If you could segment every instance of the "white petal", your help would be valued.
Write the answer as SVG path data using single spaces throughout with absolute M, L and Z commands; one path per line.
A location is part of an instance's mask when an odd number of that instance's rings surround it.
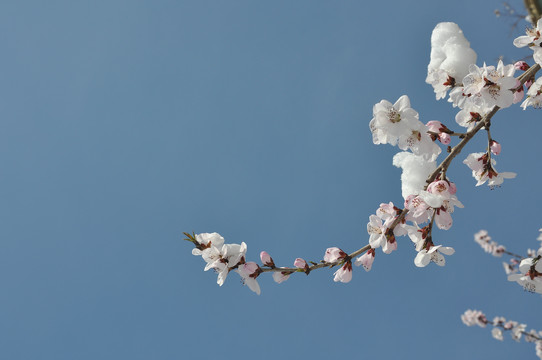
M 414 262 L 417 267 L 424 267 L 428 265 L 430 261 L 430 255 L 428 255 L 426 250 L 421 250 L 423 251 L 418 252 L 417 256 L 415 257 Z
M 441 247 L 438 251 L 446 255 L 451 255 L 455 253 L 455 250 L 451 247 Z

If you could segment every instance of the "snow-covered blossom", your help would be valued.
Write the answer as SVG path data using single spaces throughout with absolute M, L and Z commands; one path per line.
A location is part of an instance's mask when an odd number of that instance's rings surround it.
M 375 257 L 375 250 L 371 248 L 367 252 L 356 259 L 354 263 L 357 266 L 363 265 L 364 268 L 367 272 L 371 270 Z
M 526 29 L 526 35 L 520 36 L 513 41 L 514 45 L 519 48 L 527 46 L 531 48 L 534 51 L 533 56 L 535 62 L 542 65 L 542 49 L 541 45 L 542 41 L 540 32 L 542 28 L 542 19 L 539 19 L 535 27 Z
M 476 310 L 472 310 L 468 309 L 462 316 L 461 314 L 461 319 L 465 325 L 469 326 L 473 326 L 475 325 L 479 326 L 483 328 L 487 326 L 488 321 L 486 317 L 483 312 Z
M 346 261 L 334 274 L 334 281 L 337 282 L 347 283 L 351 281 L 352 277 L 352 266 L 351 261 Z
M 446 97 L 447 91 L 453 88 L 456 84 L 456 79 L 451 76 L 445 71 L 441 69 L 434 69 L 436 70 L 428 71 L 426 79 L 426 83 L 430 84 L 433 88 L 436 95 L 436 99 L 439 100 Z
M 428 265 L 431 261 L 440 266 L 445 266 L 445 259 L 442 254 L 448 255 L 452 255 L 455 251 L 452 247 L 444 247 L 441 245 L 436 246 L 431 246 L 428 250 L 424 248 L 423 250 L 419 251 L 414 261 L 415 265 L 418 267 L 424 267 Z
M 247 262 L 240 265 L 235 271 L 241 276 L 243 283 L 249 287 L 249 289 L 256 293 L 256 294 L 260 295 L 261 291 L 260 292 L 260 287 L 256 279 L 260 275 L 261 271 L 260 267 L 254 262 Z
M 536 109 L 541 108 L 542 106 L 542 77 L 536 80 L 531 86 L 527 92 L 527 97 L 520 106 L 525 110 L 529 105 Z
M 407 152 L 400 152 L 395 155 L 393 159 L 393 165 L 402 169 L 401 181 L 402 189 L 402 195 L 404 199 L 411 195 L 417 195 L 422 191 L 426 184 L 426 181 L 429 176 L 436 168 L 436 162 L 432 160 L 428 160 L 420 156 Z
M 424 192 L 422 197 L 427 204 L 434 208 L 441 207 L 444 201 L 452 198 L 450 182 L 446 180 L 435 180 L 427 186 L 427 192 Z
M 483 184 L 487 181 L 490 187 L 501 185 L 505 179 L 515 178 L 517 174 L 510 172 L 504 172 L 498 173 L 493 166 L 497 163 L 492 157 L 490 162 L 489 157 L 487 153 L 472 153 L 462 162 L 465 164 L 472 170 L 472 175 L 477 181 L 476 187 Z
M 444 98 L 448 89 L 452 88 L 463 79 L 468 72 L 469 65 L 476 63 L 476 53 L 470 48 L 470 44 L 464 36 L 462 31 L 457 24 L 450 22 L 438 23 L 434 29 L 431 38 L 431 51 L 430 60 L 426 82 L 432 85 L 435 91 L 437 100 Z

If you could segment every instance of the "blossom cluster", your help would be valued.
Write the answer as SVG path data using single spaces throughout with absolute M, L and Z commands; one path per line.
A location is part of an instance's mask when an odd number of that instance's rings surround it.
M 542 261 L 539 260 L 542 258 L 542 243 L 538 250 L 528 249 L 525 257 L 507 251 L 505 247 L 494 242 L 486 230 L 482 230 L 474 235 L 474 239 L 486 252 L 500 258 L 503 254 L 507 254 L 511 256 L 510 262 L 503 262 L 504 270 L 508 276 L 508 280 L 516 282 L 523 287 L 526 291 L 539 293 L 542 294 Z M 542 230 L 537 240 L 542 241 Z
M 481 230 L 475 234 L 474 237 L 475 242 L 480 245 L 485 252 L 490 254 L 496 257 L 501 257 L 506 249 L 505 247 L 493 241 L 491 237 L 486 230 Z
M 449 22 L 437 24 L 431 36 L 431 51 L 426 80 L 434 89 L 437 100 L 446 98 L 459 110 L 455 118 L 456 125 L 466 128 L 459 133 L 435 119 L 422 123 L 419 113 L 411 107 L 409 96 L 403 95 L 393 103 L 385 99 L 375 104 L 369 126 L 374 144 L 387 144 L 398 147 L 401 151 L 393 157 L 393 165 L 401 169 L 402 209 L 391 202 L 381 204 L 374 214 L 370 215 L 367 227 L 368 245 L 350 254 L 337 247 L 331 247 L 326 250 L 322 260 L 308 264 L 303 258 L 296 258 L 293 267 L 277 267 L 269 254 L 264 251 L 260 253 L 261 265 L 245 260 L 247 244 L 226 244 L 218 233 L 187 234 L 187 239 L 195 244 L 194 254 L 202 257 L 206 264 L 204 270 L 213 269 L 218 275 L 217 284 L 222 285 L 231 270 L 241 275 L 242 282 L 259 295 L 260 287 L 256 279 L 264 272 L 272 272 L 274 281 L 283 283 L 295 272 L 309 273 L 316 268 L 337 267 L 333 279 L 337 282 L 349 282 L 352 278 L 352 265 L 363 266 L 366 271 L 371 270 L 378 247 L 387 255 L 398 248 L 397 236 L 409 236 L 417 253 L 413 263 L 420 268 L 432 262 L 440 266 L 445 266 L 445 255 L 453 255 L 454 249 L 434 242 L 432 232 L 434 228 L 449 230 L 453 224 L 452 215 L 456 207 L 464 207 L 457 197 L 457 185 L 449 179 L 447 171 L 451 162 L 478 131 L 485 130 L 488 136 L 487 149 L 469 154 L 463 161 L 470 169 L 477 185 L 500 186 L 505 179 L 515 178 L 516 173 L 496 171 L 494 157 L 501 153 L 502 145 L 490 135 L 491 118 L 498 110 L 522 101 L 527 89 L 527 95 L 521 106 L 542 107 L 542 80 L 533 78 L 542 62 L 540 30 L 542 24 L 539 20 L 536 27 L 527 30 L 527 35 L 517 38 L 513 43 L 519 47 L 527 46 L 533 49 L 536 65 L 531 67 L 526 63 L 504 64 L 501 60 L 495 65 L 476 65 L 477 55 L 457 24 Z M 509 279 L 518 282 L 531 291 L 542 292 L 542 269 L 541 254 L 537 252 L 509 267 Z M 478 233 L 476 240 L 485 250 L 496 256 L 506 252 L 505 248 L 493 242 L 487 233 Z M 446 158 L 437 165 L 437 160 L 443 152 L 441 146 L 446 148 Z M 519 78 L 514 77 L 515 71 L 525 71 Z M 458 138 L 458 144 L 452 144 L 453 137 Z
M 189 234 L 185 233 L 187 240 L 193 242 L 195 247 L 192 251 L 192 255 L 201 256 L 206 263 L 204 271 L 212 269 L 218 274 L 217 282 L 219 286 L 223 285 L 230 271 L 233 270 L 241 276 L 243 283 L 256 293 L 260 295 L 260 288 L 256 278 L 261 272 L 260 266 L 253 262 L 245 262 L 245 256 L 248 246 L 243 242 L 240 244 L 228 244 L 224 242 L 224 238 L 220 234 L 216 233 Z
M 519 342 L 523 336 L 526 342 L 535 343 L 536 355 L 542 360 L 542 331 L 531 330 L 527 332 L 527 325 L 510 320 L 507 320 L 503 317 L 496 317 L 491 321 L 489 321 L 484 313 L 478 310 L 467 310 L 461 317 L 462 322 L 467 326 L 478 326 L 484 328 L 488 325 L 492 325 L 493 327 L 491 333 L 496 340 L 503 341 L 504 339 L 503 332 L 509 331 L 512 339 Z
M 432 46 L 431 56 L 426 82 L 433 86 L 437 100 L 445 97 L 449 90 L 448 101 L 460 109 L 455 118 L 457 124 L 466 128 L 467 132 L 471 131 L 494 109 L 506 108 L 522 100 L 524 93 L 523 84 L 514 77 L 515 70 L 526 70 L 530 67 L 524 62 L 506 65 L 500 60 L 496 66 L 484 64 L 480 67 L 475 64 L 476 55 L 456 23 L 439 23 L 434 29 L 431 40 Z M 516 173 L 506 172 L 497 172 L 495 168 L 496 163 L 491 155 L 499 155 L 502 146 L 495 140 L 490 137 L 487 152 L 469 154 L 464 162 L 472 171 L 472 175 L 477 181 L 477 187 L 487 182 L 490 187 L 500 186 L 504 179 L 516 177 Z M 524 108 L 535 101 L 535 97 L 530 96 L 523 104 Z M 489 123 L 483 125 L 489 133 Z M 532 83 L 527 82 L 528 86 Z

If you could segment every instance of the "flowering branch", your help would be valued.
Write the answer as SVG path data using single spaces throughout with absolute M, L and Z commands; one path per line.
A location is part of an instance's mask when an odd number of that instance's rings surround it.
M 460 317 L 463 323 L 468 326 L 478 326 L 484 328 L 488 325 L 493 325 L 492 336 L 497 340 L 502 341 L 504 340 L 503 331 L 509 331 L 513 340 L 519 342 L 523 335 L 526 342 L 535 343 L 537 356 L 542 359 L 542 331 L 537 331 L 533 329 L 529 331 L 526 331 L 527 325 L 518 323 L 518 322 L 510 320 L 507 321 L 504 317 L 495 317 L 493 321 L 489 321 L 483 312 L 476 310 L 468 310 Z
M 394 105 L 384 99 L 373 107 L 373 118 L 369 124 L 373 137 L 373 144 L 390 144 L 404 150 L 393 157 L 393 164 L 401 169 L 402 194 L 405 201 L 402 209 L 391 203 L 382 203 L 374 215 L 370 215 L 367 228 L 370 243 L 349 254 L 336 247 L 327 248 L 322 261 L 309 263 L 298 257 L 292 267 L 277 267 L 270 255 L 263 250 L 260 255 L 262 267 L 254 262 L 247 262 L 245 258 L 247 244 L 225 244 L 223 239 L 218 233 L 186 234 L 186 239 L 194 244 L 193 254 L 202 256 L 207 264 L 204 270 L 212 269 L 219 274 L 217 284 L 222 285 L 228 274 L 232 270 L 238 273 L 249 288 L 259 294 L 261 290 L 255 278 L 265 272 L 273 273 L 274 280 L 279 283 L 285 281 L 293 273 L 302 272 L 308 275 L 315 269 L 340 266 L 335 272 L 334 281 L 349 282 L 352 277 L 352 265 L 363 265 L 366 271 L 370 270 L 375 257 L 375 249 L 381 247 L 383 252 L 388 254 L 397 249 L 396 236 L 408 235 L 413 242 L 418 253 L 414 260 L 415 266 L 424 267 L 431 261 L 442 267 L 445 263 L 444 255 L 454 254 L 454 248 L 434 244 L 431 232 L 435 224 L 441 230 L 448 230 L 451 226 L 454 207 L 464 207 L 456 196 L 457 186 L 447 178 L 447 172 L 452 161 L 460 154 L 467 143 L 482 129 L 487 129 L 488 145 L 486 153 L 471 153 L 463 162 L 471 169 L 478 186 L 487 183 L 491 187 L 499 186 L 504 179 L 516 177 L 514 173 L 496 171 L 491 154 L 498 155 L 501 150 L 500 144 L 493 140 L 490 133 L 491 119 L 498 111 L 521 101 L 524 95 L 524 86 L 528 87 L 527 98 L 521 105 L 524 109 L 528 106 L 542 107 L 542 80 L 534 80 L 542 62 L 542 52 L 540 30 L 542 22 L 538 22 L 536 29 L 527 29 L 527 35 L 513 40 L 517 47 L 528 46 L 533 49 L 536 64 L 530 67 L 525 62 L 519 62 L 514 65 L 504 65 L 500 60 L 497 66 L 475 66 L 476 54 L 457 25 L 453 23 L 441 23 L 436 26 L 431 37 L 432 50 L 426 82 L 433 86 L 437 100 L 449 96 L 448 102 L 461 109 L 455 119 L 458 124 L 467 128 L 465 133 L 453 131 L 438 121 L 420 122 L 418 113 L 410 107 L 410 101 L 406 95 L 401 96 Z M 540 255 L 536 258 L 522 259 L 519 269 L 524 274 L 517 274 L 527 286 L 535 286 L 526 278 L 542 278 L 542 260 L 538 266 Z M 447 146 L 448 155 L 437 165 L 436 160 L 442 150 L 437 141 Z M 456 136 L 461 140 L 453 147 L 449 146 L 452 136 Z M 525 72 L 516 79 L 513 73 L 518 69 Z M 504 248 L 500 248 L 500 253 L 507 253 Z M 542 289 L 542 281 L 536 289 Z

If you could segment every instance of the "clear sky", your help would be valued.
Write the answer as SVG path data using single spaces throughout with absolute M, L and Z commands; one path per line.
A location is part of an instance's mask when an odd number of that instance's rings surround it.
M 305 277 L 302 273 L 277 286 L 269 276 L 260 276 L 261 297 L 241 285 L 237 274 L 231 274 L 222 288 L 217 286 L 215 273 L 203 271 L 204 261 L 191 255 L 191 244 L 182 240 L 182 232 L 219 232 L 230 242 L 248 244 L 247 260 L 257 260 L 260 250 L 267 250 L 279 265 L 291 265 L 296 257 L 319 261 L 327 247 L 337 246 L 349 252 L 367 244 L 366 223 L 382 201 L 401 204 L 400 171 L 390 163 L 397 148 L 373 145 L 368 125 L 375 102 L 408 94 L 422 121 L 439 120 L 456 130 L 455 111 L 445 102 L 436 103 L 432 88 L 424 83 L 433 27 L 440 21 L 458 22 L 479 58 L 478 63 L 494 64 L 501 54 L 510 62 L 529 54 L 513 47 L 511 33 L 521 35 L 525 22 L 513 33 L 510 19 L 496 18 L 492 11 L 502 6 L 499 0 L 411 1 L 101 1 L 1 1 L 0 6 L 1 79 L 0 84 L 0 358 L 12 360 L 41 359 L 290 359 L 301 358 L 448 359 L 535 358 L 533 345 L 491 339 L 490 329 L 466 328 L 459 317 L 467 308 L 482 309 L 491 317 L 499 314 L 542 330 L 540 298 L 507 281 L 500 260 L 485 254 L 473 241 L 473 234 L 483 227 L 515 253 L 536 247 L 540 218 L 540 154 L 541 112 L 508 108 L 495 116 L 491 133 L 503 146 L 496 169 L 519 173 L 498 189 L 478 188 L 462 160 L 470 152 L 484 151 L 484 139 L 472 142 L 448 172 L 466 209 L 456 209 L 452 230 L 434 232 L 435 241 L 457 249 L 445 267 L 416 268 L 411 240 L 401 238 L 398 251 L 386 256 L 379 251 L 371 273 L 355 267 L 351 284 L 333 283 L 332 271 L 322 270 Z M 511 2 L 521 10 L 521 0 Z

